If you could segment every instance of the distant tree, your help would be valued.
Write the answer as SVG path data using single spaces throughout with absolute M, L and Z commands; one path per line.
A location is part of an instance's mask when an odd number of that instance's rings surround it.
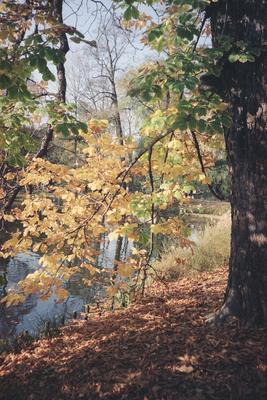
M 70 94 L 72 99 L 76 105 L 77 113 L 83 118 L 105 118 L 109 120 L 110 126 L 117 138 L 120 144 L 124 144 L 126 136 L 132 134 L 133 129 L 134 111 L 133 107 L 124 106 L 127 95 L 127 88 L 125 87 L 122 95 L 122 86 L 121 81 L 123 76 L 129 69 L 127 62 L 127 53 L 130 57 L 129 48 L 134 52 L 134 34 L 123 29 L 114 9 L 107 10 L 104 5 L 99 5 L 98 10 L 98 15 L 99 25 L 96 30 L 97 48 L 84 47 L 84 51 L 77 64 L 70 69 Z M 121 259 L 123 243 L 123 236 L 119 235 L 116 241 L 114 260 L 114 269 L 117 269 L 117 262 Z
M 86 45 L 83 49 L 83 54 L 79 56 L 79 61 L 72 64 L 69 70 L 69 91 L 71 100 L 76 104 L 78 114 L 83 118 L 105 118 L 109 120 L 110 124 L 118 138 L 123 142 L 123 135 L 132 130 L 128 118 L 127 125 L 124 121 L 126 113 L 129 114 L 129 107 L 125 108 L 122 100 L 126 97 L 127 88 L 122 89 L 121 81 L 124 75 L 129 69 L 127 62 L 127 56 L 133 58 L 134 48 L 134 35 L 122 29 L 118 20 L 115 12 L 111 10 L 107 11 L 104 6 L 98 8 L 98 13 L 101 13 L 101 17 L 98 15 L 100 25 L 96 29 L 95 33 L 97 44 L 97 48 L 91 48 Z
M 76 29 L 63 24 L 63 0 L 43 1 L 32 2 L 26 1 L 8 1 L 1 4 L 0 13 L 1 36 L 0 40 L 1 48 L 0 58 L 1 66 L 0 82 L 1 92 L 1 114 L 0 139 L 1 143 L 0 160 L 0 174 L 1 186 L 0 205 L 3 210 L 10 210 L 21 188 L 18 182 L 19 173 L 26 163 L 26 159 L 46 157 L 55 132 L 66 133 L 68 123 L 75 123 L 71 114 L 64 106 L 58 106 L 66 101 L 65 57 L 69 49 L 67 33 L 81 40 L 81 36 L 76 36 Z M 58 89 L 56 93 L 51 93 L 48 88 L 48 81 L 55 81 L 57 76 Z M 45 115 L 46 127 L 39 130 L 42 118 L 41 114 Z M 56 78 L 51 68 L 54 63 L 56 67 Z M 36 75 L 37 70 L 40 76 Z

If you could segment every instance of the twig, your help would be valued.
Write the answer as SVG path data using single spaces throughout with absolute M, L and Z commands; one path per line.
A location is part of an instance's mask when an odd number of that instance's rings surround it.
M 192 49 L 192 53 L 194 53 L 199 42 L 204 26 L 207 19 L 207 18 L 206 14 L 203 18 L 200 29 L 198 35 L 198 36 Z
M 199 143 L 195 132 L 192 130 L 191 132 L 193 140 L 198 158 L 201 168 L 201 170 L 206 177 L 207 177 L 206 169 L 205 168 L 202 157 Z M 211 184 L 207 183 L 207 185 L 212 194 L 217 198 L 222 201 L 226 200 L 222 193 L 217 191 Z

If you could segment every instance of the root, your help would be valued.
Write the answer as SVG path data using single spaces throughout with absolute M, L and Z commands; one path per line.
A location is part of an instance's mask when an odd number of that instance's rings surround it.
M 225 303 L 221 308 L 221 309 L 214 313 L 207 315 L 206 318 L 207 323 L 211 325 L 212 326 L 218 327 L 221 326 L 230 321 L 237 318 L 237 315 L 234 313 L 233 312 L 227 303 Z

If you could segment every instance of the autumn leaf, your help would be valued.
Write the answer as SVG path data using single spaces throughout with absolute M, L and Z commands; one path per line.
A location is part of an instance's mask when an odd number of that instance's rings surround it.
M 178 372 L 189 374 L 193 372 L 194 370 L 193 366 L 182 365 L 182 366 L 176 368 Z

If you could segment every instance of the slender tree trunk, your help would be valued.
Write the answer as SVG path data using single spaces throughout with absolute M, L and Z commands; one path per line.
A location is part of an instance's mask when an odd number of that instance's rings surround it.
M 121 257 L 122 248 L 123 242 L 123 237 L 119 235 L 116 242 L 116 245 L 114 259 L 115 264 L 114 266 L 114 270 L 118 270 L 117 269 L 116 261 L 120 261 Z
M 65 103 L 66 101 L 66 95 L 67 85 L 65 69 L 65 61 L 61 62 L 57 65 L 58 89 L 58 93 L 57 94 L 58 100 Z M 54 8 L 55 16 L 57 20 L 59 23 L 63 23 L 63 0 L 54 0 Z M 67 36 L 65 32 L 63 32 L 60 36 L 60 49 L 63 53 L 65 56 L 69 50 L 69 46 Z
M 233 45 L 241 41 L 260 49 L 260 53 L 253 62 L 238 62 L 230 63 L 227 58 L 224 63 L 221 77 L 225 98 L 229 103 L 231 115 L 233 120 L 231 128 L 225 131 L 225 138 L 229 169 L 232 180 L 232 196 L 231 200 L 232 220 L 231 250 L 229 276 L 224 303 L 216 319 L 221 321 L 230 316 L 237 316 L 244 325 L 267 325 L 267 2 L 263 0 L 221 0 L 214 4 L 211 15 L 213 41 L 214 47 L 219 46 L 224 35 L 230 37 Z
M 119 105 L 116 87 L 115 81 L 113 81 L 112 84 L 113 90 L 112 88 L 113 96 L 113 103 L 115 110 L 115 114 L 114 118 L 115 122 L 116 135 L 119 140 L 119 142 L 122 146 L 124 143 L 123 132 L 122 128 L 121 117 L 119 109 Z
M 58 100 L 62 102 L 66 102 L 66 94 L 67 86 L 65 70 L 65 60 L 57 65 L 58 90 L 57 95 Z M 53 141 L 53 127 L 50 125 L 48 125 L 47 131 L 43 140 L 40 148 L 35 155 L 36 158 L 43 158 L 47 155 L 50 143 Z M 13 204 L 22 188 L 18 185 L 16 185 L 10 196 L 6 200 L 3 206 L 0 204 L 1 208 L 3 208 L 5 212 L 10 210 L 12 208 Z M 59 23 L 63 23 L 63 0 L 53 0 L 52 6 L 55 17 Z M 60 36 L 60 49 L 65 56 L 69 50 L 67 35 L 63 32 Z M 22 32 L 21 36 L 21 40 L 23 40 L 25 32 Z
M 118 100 L 116 88 L 115 81 L 113 81 L 113 103 L 115 107 L 115 121 L 116 135 L 118 139 L 120 144 L 123 145 L 124 143 L 122 127 L 121 120 L 121 116 L 120 116 Z M 117 266 L 116 261 L 120 261 L 123 242 L 123 237 L 119 235 L 117 239 L 116 246 L 114 261 L 114 271 L 118 270 L 117 269 Z M 126 189 L 126 184 L 124 183 L 122 188 Z M 121 222 L 122 223 L 124 222 L 124 218 Z
M 115 72 L 109 45 L 107 40 L 110 61 L 110 65 L 111 75 L 110 79 L 112 87 L 112 103 L 115 109 L 115 114 L 114 119 L 115 123 L 116 135 L 119 141 L 120 145 L 124 145 L 124 140 L 120 113 L 119 106 L 118 96 L 117 91 L 115 79 Z M 120 234 L 117 239 L 116 244 L 114 260 L 114 264 L 113 268 L 114 272 L 114 276 L 116 276 L 116 272 L 118 268 L 117 261 L 120 261 L 121 257 L 122 248 L 123 242 L 123 238 Z M 122 188 L 126 189 L 126 185 L 124 182 Z M 121 223 L 123 223 L 125 219 L 122 219 Z M 122 161 L 124 161 L 124 158 L 122 158 Z

